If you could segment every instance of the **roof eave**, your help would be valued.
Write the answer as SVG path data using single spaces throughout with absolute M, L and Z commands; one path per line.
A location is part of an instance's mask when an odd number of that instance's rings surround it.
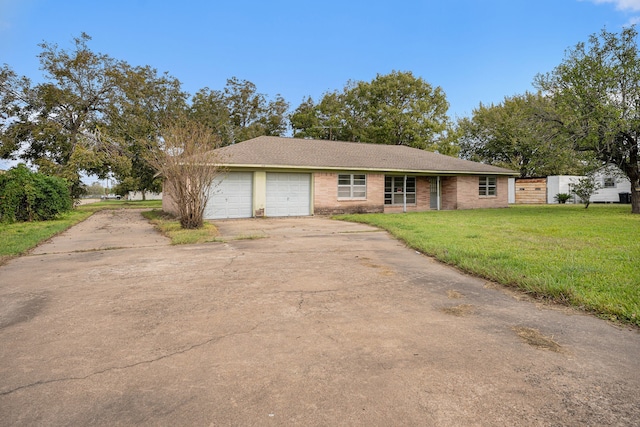
M 314 171 L 312 170 L 333 171 L 359 171 L 385 173 L 418 174 L 431 175 L 492 175 L 511 176 L 518 177 L 519 173 L 511 171 L 472 171 L 452 170 L 402 169 L 355 167 L 319 166 L 282 165 L 258 164 L 240 164 L 224 163 L 219 165 L 227 168 L 258 169 L 276 169 L 299 170 Z

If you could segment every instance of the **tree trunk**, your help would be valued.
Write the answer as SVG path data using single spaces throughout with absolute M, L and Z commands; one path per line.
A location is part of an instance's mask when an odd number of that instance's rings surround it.
M 640 214 L 640 192 L 638 188 L 632 183 L 631 190 L 631 197 L 632 213 L 636 214 Z

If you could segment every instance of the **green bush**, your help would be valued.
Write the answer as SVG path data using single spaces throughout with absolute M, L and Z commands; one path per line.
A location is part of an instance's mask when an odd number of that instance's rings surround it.
M 38 221 L 54 219 L 58 214 L 71 210 L 73 206 L 68 184 L 66 180 L 30 171 L 23 163 L 0 175 L 0 222 L 11 222 Z
M 564 204 L 572 197 L 571 194 L 563 193 L 559 193 L 555 195 L 554 198 L 558 203 L 563 204 Z

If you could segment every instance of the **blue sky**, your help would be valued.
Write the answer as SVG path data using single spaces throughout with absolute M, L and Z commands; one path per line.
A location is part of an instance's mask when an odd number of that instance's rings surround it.
M 184 90 L 192 94 L 204 87 L 221 90 L 232 75 L 256 83 L 258 91 L 270 97 L 280 93 L 295 109 L 307 94 L 318 100 L 324 92 L 342 88 L 349 79 L 369 81 L 379 74 L 385 74 L 394 70 L 409 71 L 444 90 L 450 103 L 451 118 L 468 116 L 479 103 L 499 103 L 506 97 L 532 90 L 531 84 L 536 73 L 550 71 L 562 61 L 565 50 L 605 27 L 616 32 L 640 18 L 640 0 L 451 0 L 341 1 L 237 0 L 233 1 L 203 0 L 166 1 L 162 0 L 0 0 L 0 63 L 6 63 L 18 73 L 37 81 L 42 78 L 37 57 L 41 41 L 57 43 L 61 48 L 71 48 L 73 38 L 84 32 L 91 36 L 90 49 L 136 65 L 149 65 L 162 72 L 167 71 L 182 82 Z

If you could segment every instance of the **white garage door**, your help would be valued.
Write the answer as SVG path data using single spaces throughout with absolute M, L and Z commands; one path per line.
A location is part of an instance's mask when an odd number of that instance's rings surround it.
M 252 203 L 252 190 L 253 174 L 250 172 L 230 172 L 215 179 L 211 191 L 208 203 L 204 213 L 204 219 L 246 218 L 252 217 L 253 204 Z
M 310 193 L 311 175 L 298 173 L 267 173 L 266 180 L 266 216 L 270 217 L 287 216 L 301 216 L 310 215 Z

